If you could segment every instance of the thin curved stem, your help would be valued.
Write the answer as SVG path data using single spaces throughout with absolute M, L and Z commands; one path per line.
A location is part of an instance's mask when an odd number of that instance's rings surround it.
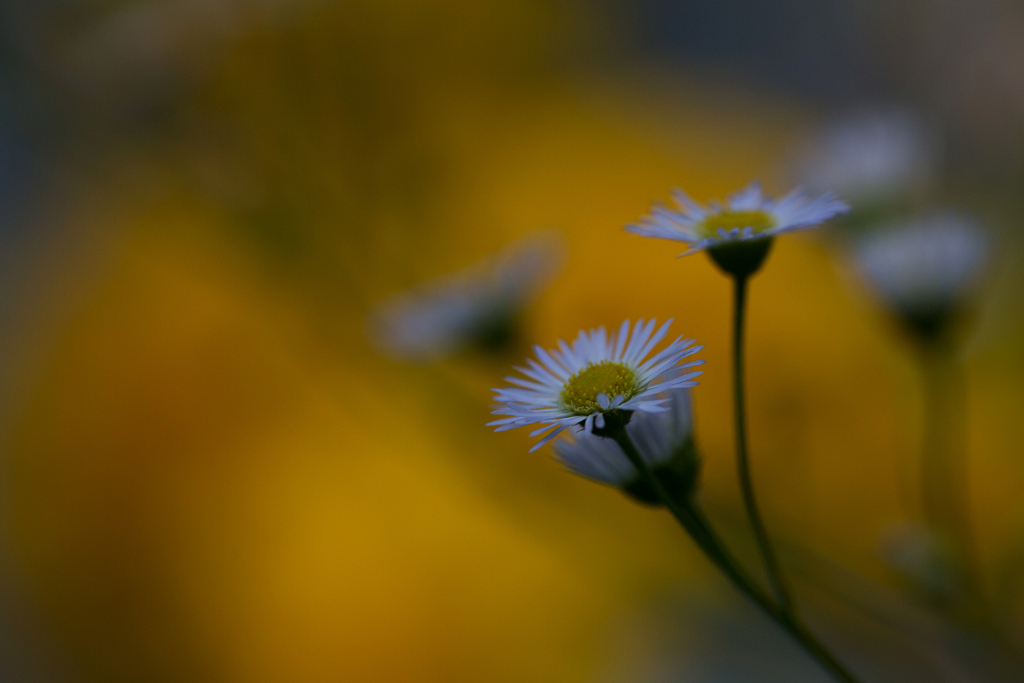
M 967 482 L 968 478 L 964 432 L 965 412 L 964 379 L 953 350 L 940 343 L 921 350 L 920 357 L 924 382 L 925 416 L 925 430 L 922 464 L 922 494 L 925 514 L 929 525 L 954 545 L 968 593 L 972 599 L 980 599 L 977 577 L 976 554 L 970 517 Z
M 826 646 L 817 639 L 796 615 L 785 611 L 779 606 L 778 613 L 771 616 L 786 630 L 815 658 L 838 679 L 848 682 L 856 680 L 850 671 L 830 652 Z M 730 562 L 737 563 L 729 554 L 724 544 L 715 532 L 699 507 L 691 501 L 687 506 L 693 516 Z
M 733 344 L 734 378 L 734 407 L 738 473 L 745 508 L 753 530 L 756 542 L 764 563 L 769 582 L 780 606 L 786 613 L 793 613 L 794 609 L 788 588 L 783 576 L 756 502 L 749 463 L 746 433 L 744 362 L 744 338 L 747 277 L 737 276 L 734 280 L 734 335 Z
M 692 500 L 676 501 L 652 473 L 623 427 L 610 436 L 616 441 L 647 483 L 665 506 L 690 535 L 706 555 L 737 589 L 749 598 L 766 614 L 785 630 L 815 659 L 838 680 L 844 683 L 858 683 L 858 679 L 792 614 L 785 611 L 768 596 L 746 573 L 715 532 L 700 510 Z

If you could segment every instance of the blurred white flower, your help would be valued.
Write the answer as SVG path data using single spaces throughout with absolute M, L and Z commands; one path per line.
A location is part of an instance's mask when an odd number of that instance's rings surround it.
M 854 257 L 857 269 L 888 306 L 904 316 L 943 316 L 969 295 L 981 276 L 988 259 L 989 238 L 972 217 L 945 212 L 902 222 L 866 234 L 853 244 Z
M 561 261 L 561 242 L 555 233 L 540 233 L 513 245 L 502 253 L 455 274 L 428 283 L 416 289 L 396 296 L 378 306 L 371 319 L 371 334 L 378 346 L 391 355 L 412 360 L 423 360 L 448 356 L 474 345 L 493 346 L 507 340 L 517 317 L 557 272 Z
M 690 388 L 678 388 L 669 392 L 669 410 L 658 413 L 637 412 L 625 429 L 633 442 L 644 462 L 653 470 L 669 463 L 689 446 L 692 435 L 692 408 Z M 617 443 L 612 438 L 604 438 L 580 430 L 572 436 L 557 440 L 553 445 L 557 459 L 571 471 L 588 479 L 617 487 L 625 486 L 637 480 L 640 475 Z
M 927 526 L 911 522 L 902 522 L 889 527 L 880 540 L 879 551 L 884 562 L 916 587 L 934 598 L 950 599 L 962 591 L 962 569 L 957 561 L 954 549 L 943 536 Z
M 686 243 L 689 248 L 683 255 L 745 241 L 769 238 L 778 234 L 812 228 L 837 214 L 847 211 L 849 207 L 830 192 L 811 199 L 798 188 L 777 201 L 764 196 L 759 183 L 754 182 L 741 191 L 731 195 L 725 205 L 712 201 L 707 207 L 697 203 L 681 190 L 673 190 L 673 196 L 678 205 L 678 209 L 657 205 L 637 224 L 626 225 L 626 230 L 637 235 L 670 240 Z
M 835 191 L 858 207 L 880 203 L 908 193 L 931 177 L 936 155 L 934 146 L 923 126 L 909 113 L 899 110 L 871 110 L 849 116 L 820 130 L 797 155 L 793 165 L 798 182 L 813 191 Z
M 499 432 L 523 426 L 541 425 L 531 436 L 551 431 L 530 450 L 535 451 L 570 426 L 583 424 L 586 432 L 605 428 L 605 413 L 616 411 L 662 412 L 669 410 L 662 392 L 677 388 L 695 386 L 701 371 L 681 373 L 685 369 L 704 363 L 699 360 L 676 365 L 684 358 L 700 351 L 703 346 L 692 346 L 694 340 L 679 337 L 659 352 L 644 360 L 665 336 L 672 321 L 668 321 L 655 332 L 656 321 L 639 319 L 630 334 L 630 321 L 624 321 L 616 334 L 609 336 L 604 327 L 580 332 L 571 346 L 559 339 L 559 349 L 546 350 L 539 346 L 534 347 L 539 362 L 527 358 L 528 367 L 515 367 L 525 378 L 510 376 L 503 378 L 514 386 L 494 390 L 499 404 L 493 414 L 509 416 L 489 423 Z

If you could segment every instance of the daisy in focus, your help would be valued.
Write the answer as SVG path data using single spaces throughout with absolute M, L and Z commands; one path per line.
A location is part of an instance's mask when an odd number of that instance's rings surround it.
M 690 490 L 696 478 L 698 463 L 692 437 L 693 420 L 690 388 L 677 388 L 668 392 L 668 410 L 657 413 L 638 413 L 626 427 L 626 431 L 644 462 L 670 491 Z M 616 441 L 581 431 L 571 436 L 558 439 L 552 444 L 556 457 L 568 470 L 593 481 L 622 489 L 635 498 L 649 504 L 658 502 L 657 495 L 643 482 L 641 474 L 631 462 Z
M 585 432 L 605 429 L 607 414 L 635 411 L 657 413 L 669 410 L 666 391 L 698 385 L 694 380 L 702 371 L 685 371 L 704 362 L 700 360 L 679 363 L 704 348 L 680 336 L 660 351 L 648 357 L 656 345 L 667 335 L 672 319 L 655 330 L 656 321 L 639 319 L 633 327 L 628 320 L 623 322 L 617 333 L 609 335 L 604 327 L 581 332 L 571 345 L 559 339 L 557 349 L 547 350 L 535 345 L 536 360 L 527 358 L 527 367 L 514 368 L 524 377 L 509 376 L 504 379 L 514 386 L 494 390 L 499 404 L 493 414 L 506 416 L 487 424 L 500 432 L 523 426 L 540 425 L 530 436 L 548 433 L 529 450 L 535 451 L 571 426 L 582 424 Z
M 378 306 L 371 320 L 371 336 L 377 345 L 390 355 L 409 360 L 424 360 L 449 356 L 472 346 L 488 349 L 502 348 L 512 338 L 517 317 L 556 273 L 561 259 L 561 244 L 556 234 L 544 233 L 527 238 L 495 257 L 473 265 L 460 272 L 427 284 L 413 291 L 400 294 Z
M 688 250 L 680 255 L 688 255 L 703 250 L 711 251 L 739 243 L 770 238 L 779 234 L 812 228 L 838 214 L 848 211 L 848 206 L 831 193 L 825 193 L 815 198 L 808 197 L 800 188 L 777 200 L 764 196 L 759 183 L 753 182 L 746 188 L 731 195 L 725 203 L 712 202 L 707 206 L 699 204 L 678 188 L 672 192 L 678 208 L 655 205 L 650 214 L 642 218 L 640 223 L 628 225 L 625 230 L 637 235 L 682 242 L 688 245 Z
M 853 254 L 857 269 L 886 305 L 923 332 L 929 332 L 933 326 L 939 325 L 970 295 L 980 279 L 988 261 L 989 238 L 973 218 L 946 212 L 936 214 L 896 224 L 884 230 L 877 230 L 863 237 L 854 245 Z

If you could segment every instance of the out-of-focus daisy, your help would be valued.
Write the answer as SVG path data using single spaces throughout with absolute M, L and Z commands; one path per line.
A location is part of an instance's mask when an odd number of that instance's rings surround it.
M 704 206 L 696 202 L 678 188 L 672 192 L 678 208 L 655 205 L 650 214 L 642 218 L 639 224 L 627 225 L 626 230 L 634 234 L 686 243 L 690 248 L 681 255 L 687 255 L 703 250 L 711 251 L 743 242 L 767 239 L 779 234 L 812 228 L 837 214 L 847 211 L 849 207 L 830 192 L 813 198 L 798 189 L 777 200 L 764 196 L 759 183 L 754 182 L 744 189 L 731 195 L 724 205 L 717 202 Z
M 689 388 L 677 388 L 668 393 L 669 410 L 658 413 L 637 413 L 626 427 L 627 433 L 645 463 L 670 491 L 690 488 L 697 475 L 697 459 L 692 440 L 692 406 Z M 555 441 L 553 447 L 558 460 L 574 473 L 597 482 L 620 488 L 634 497 L 648 503 L 657 503 L 657 495 L 642 481 L 640 473 L 629 460 L 615 440 L 580 431 L 569 437 L 564 437 Z
M 655 331 L 656 321 L 639 319 L 631 329 L 630 321 L 624 321 L 616 334 L 609 335 L 603 327 L 581 332 L 571 345 L 559 339 L 557 349 L 547 350 L 535 345 L 537 360 L 527 359 L 527 367 L 515 367 L 524 377 L 509 376 L 504 379 L 514 386 L 494 390 L 499 404 L 493 414 L 507 416 L 487 424 L 501 431 L 532 425 L 541 425 L 530 436 L 549 433 L 530 450 L 536 450 L 570 426 L 582 424 L 587 432 L 606 427 L 605 414 L 620 411 L 662 412 L 668 410 L 666 391 L 676 388 L 695 386 L 700 371 L 682 372 L 687 368 L 702 364 L 699 359 L 679 365 L 681 360 L 699 351 L 703 346 L 692 346 L 694 340 L 680 337 L 652 356 L 647 356 L 665 336 L 672 321 L 668 321 Z
M 886 304 L 913 325 L 921 327 L 926 332 L 941 321 L 967 298 L 980 278 L 988 259 L 989 239 L 978 223 L 971 217 L 946 212 L 898 223 L 863 236 L 853 247 L 854 259 L 858 270 Z
M 907 580 L 915 587 L 934 599 L 944 601 L 955 599 L 962 594 L 964 577 L 963 570 L 955 549 L 950 540 L 927 526 L 910 522 L 902 522 L 889 528 L 880 540 L 879 551 L 883 561 Z
M 447 356 L 474 345 L 490 348 L 502 345 L 510 336 L 517 317 L 543 286 L 548 283 L 558 269 L 561 249 L 560 240 L 553 234 L 543 232 L 514 245 L 498 256 L 473 265 L 463 271 L 427 284 L 413 291 L 401 294 L 379 305 L 371 320 L 371 333 L 378 345 L 392 355 L 407 359 L 420 360 Z
M 906 111 L 894 110 L 870 110 L 858 113 L 827 126 L 817 133 L 796 156 L 794 169 L 800 183 L 812 191 L 832 190 L 851 201 L 858 209 L 892 201 L 894 197 L 912 193 L 915 188 L 927 183 L 932 174 L 936 156 L 934 145 L 922 124 Z

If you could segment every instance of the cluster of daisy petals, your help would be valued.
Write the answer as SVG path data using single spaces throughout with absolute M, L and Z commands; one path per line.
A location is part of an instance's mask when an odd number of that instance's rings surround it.
M 692 400 L 689 388 L 678 388 L 667 392 L 668 410 L 656 413 L 643 412 L 636 414 L 626 427 L 626 432 L 635 445 L 642 460 L 653 470 L 670 463 L 686 447 L 692 436 Z M 591 480 L 617 487 L 624 486 L 639 479 L 641 475 L 625 456 L 616 442 L 581 430 L 568 438 L 557 439 L 552 445 L 558 460 L 570 471 Z
M 812 198 L 799 188 L 777 200 L 765 196 L 759 183 L 753 182 L 744 189 L 731 195 L 724 205 L 714 202 L 704 206 L 696 202 L 680 189 L 672 190 L 678 208 L 655 205 L 648 216 L 641 219 L 640 223 L 626 226 L 626 230 L 634 234 L 686 243 L 689 248 L 682 256 L 734 242 L 769 238 L 779 234 L 812 228 L 837 214 L 847 211 L 849 207 L 830 192 Z
M 527 359 L 527 367 L 514 368 L 524 377 L 509 376 L 504 379 L 514 386 L 495 390 L 499 405 L 493 414 L 505 416 L 488 424 L 500 431 L 531 425 L 541 425 L 530 436 L 536 436 L 548 432 L 530 451 L 536 450 L 557 436 L 568 427 L 582 423 L 585 432 L 605 427 L 604 413 L 616 410 L 656 413 L 668 410 L 666 392 L 672 389 L 695 386 L 700 371 L 685 371 L 703 363 L 700 359 L 680 364 L 682 360 L 700 351 L 703 346 L 693 346 L 694 340 L 679 337 L 658 352 L 648 358 L 654 348 L 667 335 L 672 319 L 655 329 L 656 321 L 639 319 L 632 327 L 630 321 L 624 321 L 616 334 L 609 335 L 604 327 L 580 332 L 571 345 L 559 339 L 557 349 L 546 350 L 539 346 L 534 347 L 537 360 Z M 604 389 L 615 387 L 611 394 Z M 571 394 L 575 400 L 566 400 Z

